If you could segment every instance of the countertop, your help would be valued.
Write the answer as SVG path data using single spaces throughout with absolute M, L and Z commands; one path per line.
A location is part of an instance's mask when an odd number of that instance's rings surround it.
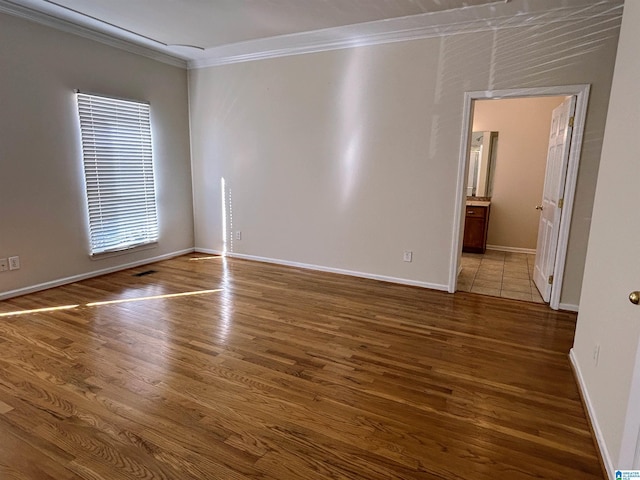
M 466 202 L 466 206 L 481 207 L 486 207 L 490 206 L 491 201 L 479 200 L 467 200 Z

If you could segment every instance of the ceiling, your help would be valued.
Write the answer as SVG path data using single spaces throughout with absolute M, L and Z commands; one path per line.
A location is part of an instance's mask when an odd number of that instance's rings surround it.
M 493 12 L 512 15 L 525 13 L 541 7 L 549 9 L 574 4 L 622 3 L 617 0 L 515 0 L 506 8 L 510 0 L 0 0 L 0 12 L 10 13 L 119 46 L 184 67 L 195 67 L 351 46 L 417 38 L 416 30 L 425 37 L 424 29 L 450 24 L 454 13 L 457 23 L 482 22 Z
M 76 11 L 86 17 L 77 19 L 92 26 L 101 27 L 94 19 L 116 26 L 168 45 L 192 45 L 206 50 L 228 44 L 277 36 L 408 16 L 490 3 L 497 0 L 134 0 L 41 0 L 37 2 L 27 2 L 39 9 L 47 8 L 56 15 L 64 16 Z

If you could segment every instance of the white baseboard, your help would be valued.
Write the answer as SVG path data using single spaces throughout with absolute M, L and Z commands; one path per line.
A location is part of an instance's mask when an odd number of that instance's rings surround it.
M 108 268 L 89 272 L 59 279 L 35 285 L 14 290 L 0 293 L 0 300 L 3 300 L 44 290 L 76 282 L 95 277 L 123 270 L 172 258 L 194 252 L 193 248 L 183 250 L 134 262 L 123 264 Z
M 485 247 L 489 250 L 494 250 L 515 253 L 536 254 L 536 249 L 523 248 L 517 247 L 513 247 L 494 245 L 488 245 Z
M 264 257 L 228 252 L 225 255 L 229 257 L 288 266 L 312 270 L 339 274 L 387 282 L 405 285 L 414 286 L 443 291 L 448 291 L 448 285 L 417 281 L 408 279 L 367 273 L 317 265 Z M 215 250 L 201 248 L 196 247 L 195 252 L 219 255 L 223 253 Z
M 614 480 L 614 467 L 608 450 L 592 403 L 576 356 L 573 348 L 572 348 L 569 355 L 570 361 L 574 371 L 586 408 L 596 439 L 599 448 L 599 452 L 602 456 L 602 460 L 610 480 Z
M 577 313 L 579 310 L 579 306 L 574 304 L 560 303 L 558 306 L 559 310 L 563 310 Z

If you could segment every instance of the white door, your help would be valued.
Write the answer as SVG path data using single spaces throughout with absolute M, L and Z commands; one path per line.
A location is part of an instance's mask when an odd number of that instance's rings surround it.
M 559 202 L 563 199 L 570 148 L 574 111 L 575 113 L 576 96 L 570 96 L 553 111 L 543 194 L 541 205 L 537 207 L 540 211 L 540 216 L 534 273 L 534 281 L 545 302 L 549 302 L 551 293 L 552 279 L 555 263 L 560 226 L 561 210 L 562 206 Z
M 628 295 L 640 290 L 640 217 L 635 212 L 640 199 L 640 163 L 637 152 L 637 140 L 640 129 L 640 93 L 637 88 L 637 79 L 640 74 L 640 59 L 636 68 L 620 96 L 613 96 L 605 134 L 591 227 L 574 349 L 581 352 L 581 361 L 594 411 L 599 419 L 599 428 L 606 443 L 612 469 L 640 469 L 640 304 L 634 305 Z M 629 49 L 629 55 L 636 55 L 637 41 Z M 640 17 L 640 1 L 635 7 Z M 629 91 L 637 92 L 629 99 Z
M 640 217 L 637 212 L 640 201 L 640 163 L 638 149 L 638 141 L 640 130 L 640 57 L 637 52 L 640 41 L 640 1 L 627 1 L 624 10 L 597 182 L 575 340 L 572 355 L 580 366 L 584 387 L 590 401 L 592 416 L 595 420 L 601 447 L 608 462 L 609 479 L 615 478 L 614 470 L 640 469 L 640 305 L 633 305 L 628 297 L 631 291 L 640 291 Z

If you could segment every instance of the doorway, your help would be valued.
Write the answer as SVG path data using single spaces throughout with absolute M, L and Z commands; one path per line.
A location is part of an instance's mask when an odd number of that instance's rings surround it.
M 553 269 L 554 284 L 550 293 L 550 305 L 554 310 L 559 308 L 561 289 L 565 263 L 570 221 L 578 169 L 589 89 L 588 85 L 495 91 L 491 92 L 469 92 L 465 94 L 464 119 L 459 161 L 456 218 L 454 223 L 452 264 L 450 279 L 449 291 L 456 291 L 459 271 L 463 265 L 462 244 L 467 203 L 467 192 L 466 187 L 469 171 L 469 147 L 473 131 L 477 128 L 487 130 L 473 125 L 474 109 L 479 103 L 487 100 L 510 99 L 532 100 L 536 98 L 547 99 L 551 102 L 557 101 L 548 97 L 560 97 L 557 104 L 565 97 L 576 96 L 576 108 L 566 174 L 564 181 L 564 204 L 559 216 L 559 229 L 557 247 L 554 252 L 555 262 Z M 532 257 L 531 240 L 528 247 L 512 247 L 501 245 L 489 245 L 497 249 L 497 253 L 493 253 L 493 257 L 500 257 L 507 261 L 512 260 L 512 266 L 523 261 L 523 265 L 518 265 L 528 273 Z M 533 209 L 540 201 L 541 194 L 535 199 L 528 198 L 521 199 Z M 501 203 L 503 209 L 508 209 L 512 202 L 508 200 L 508 193 L 502 192 L 503 197 Z M 495 234 L 492 241 L 500 243 L 501 234 Z M 511 195 L 515 195 L 522 184 L 511 189 Z M 505 212 L 496 210 L 497 222 Z M 524 229 L 516 227 L 518 236 L 524 233 Z M 548 131 L 544 149 L 548 147 Z M 502 146 L 498 140 L 498 150 Z M 496 263 L 493 258 L 488 263 Z M 532 234 L 537 237 L 537 231 Z M 530 213 L 536 215 L 535 210 Z
M 470 151 L 461 270 L 458 279 L 457 290 L 544 304 L 544 300 L 534 282 L 536 252 L 541 214 L 535 207 L 540 205 L 543 194 L 547 164 L 548 148 L 554 110 L 568 98 L 563 96 L 545 96 L 482 100 L 475 100 L 473 104 L 472 141 Z

